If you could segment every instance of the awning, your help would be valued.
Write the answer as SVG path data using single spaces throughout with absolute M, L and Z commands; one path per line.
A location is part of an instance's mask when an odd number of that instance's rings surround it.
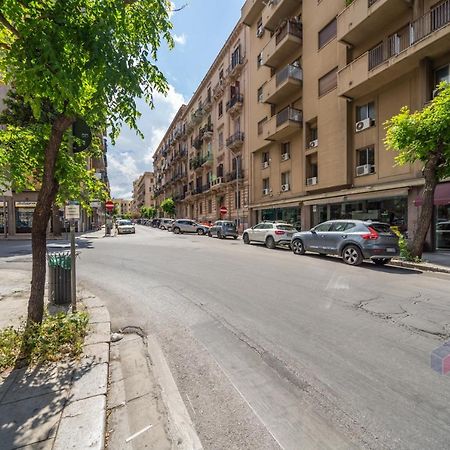
M 445 205 L 450 204 L 450 183 L 439 183 L 436 188 L 434 198 L 434 205 Z M 419 196 L 413 201 L 416 207 L 423 205 L 423 197 Z

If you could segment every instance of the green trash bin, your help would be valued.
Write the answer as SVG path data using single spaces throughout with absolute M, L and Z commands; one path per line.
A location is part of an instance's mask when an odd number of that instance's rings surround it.
M 71 257 L 69 252 L 60 252 L 58 253 L 52 253 L 48 254 L 49 287 L 49 301 L 55 304 L 60 305 L 70 304 L 71 300 Z

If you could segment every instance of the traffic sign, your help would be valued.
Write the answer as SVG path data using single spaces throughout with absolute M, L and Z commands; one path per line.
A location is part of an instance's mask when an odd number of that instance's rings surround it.
M 83 151 L 87 149 L 90 145 L 92 141 L 92 133 L 88 125 L 82 118 L 78 118 L 72 125 L 72 130 L 73 136 L 79 140 L 79 142 L 74 142 L 73 147 L 73 153 L 78 153 Z
M 108 201 L 105 203 L 105 207 L 108 211 L 112 211 L 114 208 L 114 203 L 112 201 Z
M 228 213 L 228 209 L 224 206 L 223 205 L 220 209 L 220 213 L 223 215 L 224 215 Z
M 68 220 L 76 220 L 80 219 L 80 206 L 78 205 L 72 204 L 70 205 L 66 205 L 65 208 L 65 219 Z

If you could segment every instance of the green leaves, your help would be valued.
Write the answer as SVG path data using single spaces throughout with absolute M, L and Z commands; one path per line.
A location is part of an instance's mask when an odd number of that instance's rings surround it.
M 175 203 L 173 199 L 172 198 L 168 198 L 161 202 L 161 203 L 160 207 L 163 212 L 170 216 L 174 216 L 175 214 Z

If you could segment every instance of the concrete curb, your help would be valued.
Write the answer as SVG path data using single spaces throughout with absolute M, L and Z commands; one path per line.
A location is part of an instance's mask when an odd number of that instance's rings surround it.
M 70 448 L 85 448 L 103 450 L 105 446 L 106 422 L 106 403 L 108 383 L 111 326 L 109 312 L 100 299 L 92 295 L 85 293 L 81 299 L 86 308 L 89 315 L 89 324 L 90 330 L 85 339 L 85 345 L 82 359 L 74 372 L 73 381 L 68 398 L 63 410 L 52 450 L 66 450 Z
M 392 260 L 389 264 L 394 266 L 414 269 L 431 272 L 440 273 L 450 274 L 450 267 L 448 268 L 443 266 L 435 265 L 427 263 L 420 263 L 398 260 Z

